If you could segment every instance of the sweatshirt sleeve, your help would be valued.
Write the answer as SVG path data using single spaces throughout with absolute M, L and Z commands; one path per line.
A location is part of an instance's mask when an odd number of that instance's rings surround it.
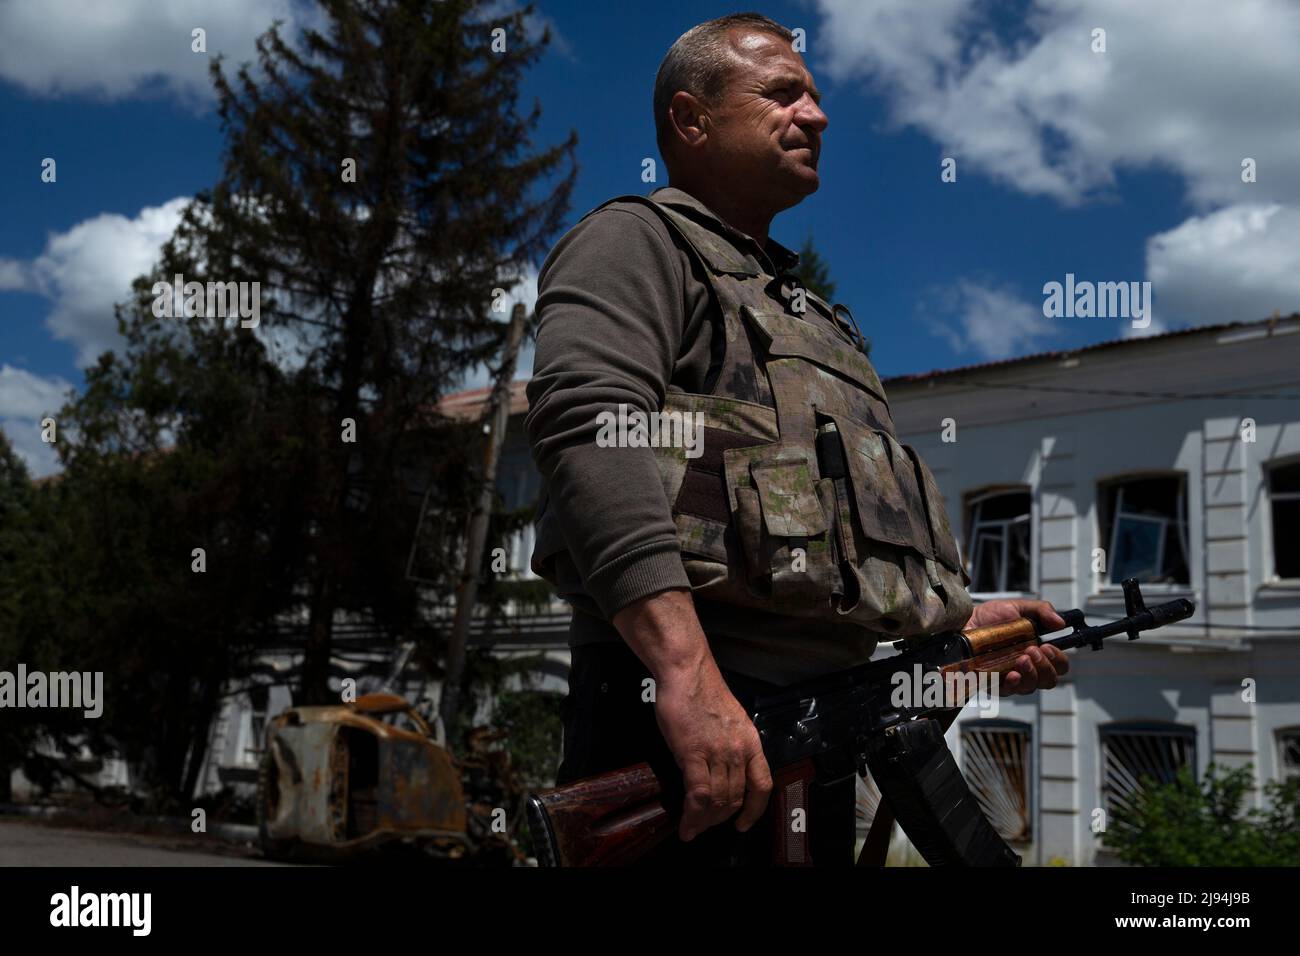
M 554 509 L 571 559 L 587 591 L 607 620 L 627 604 L 666 589 L 690 586 L 682 564 L 675 526 L 652 448 L 598 447 L 599 414 L 606 411 L 617 417 L 620 404 L 647 413 L 660 410 L 682 343 L 684 321 L 681 261 L 662 224 L 652 224 L 644 211 L 622 208 L 613 204 L 587 217 L 563 237 L 550 254 L 539 275 L 538 318 L 534 373 L 526 388 L 530 407 L 524 423 L 534 459 L 548 486 L 548 509 Z

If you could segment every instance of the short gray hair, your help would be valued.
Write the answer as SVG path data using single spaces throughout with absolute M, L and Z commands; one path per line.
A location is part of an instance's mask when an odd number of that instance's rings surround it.
M 734 27 L 746 27 L 774 34 L 787 41 L 793 41 L 794 35 L 790 30 L 764 15 L 750 12 L 726 15 L 697 25 L 678 38 L 666 54 L 659 68 L 654 85 L 653 104 L 657 146 L 665 159 L 671 126 L 667 115 L 672 98 L 678 90 L 688 92 L 708 104 L 714 104 L 724 91 L 733 66 L 727 33 Z

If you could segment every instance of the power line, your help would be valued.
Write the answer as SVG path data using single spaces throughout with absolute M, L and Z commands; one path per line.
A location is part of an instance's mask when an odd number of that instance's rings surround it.
M 1021 384 L 1004 384 L 965 380 L 958 380 L 958 384 L 984 388 L 1041 391 L 1089 395 L 1105 395 L 1109 396 L 1176 399 L 1255 399 L 1300 401 L 1300 393 L 1207 392 L 1203 393 L 1192 393 L 1080 388 L 1063 386 Z

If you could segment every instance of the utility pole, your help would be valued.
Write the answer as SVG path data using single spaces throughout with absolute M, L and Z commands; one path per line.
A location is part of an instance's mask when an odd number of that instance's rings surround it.
M 457 590 L 457 603 L 446 655 L 446 663 L 439 709 L 447 744 L 454 752 L 458 745 L 458 715 L 461 683 L 464 672 L 468 635 L 476 600 L 483 555 L 495 493 L 497 467 L 509 420 L 510 392 L 518 351 L 526 323 L 526 310 L 521 302 L 513 307 L 503 359 L 483 419 L 483 431 L 488 437 L 485 442 L 481 490 L 469 524 L 465 563 Z

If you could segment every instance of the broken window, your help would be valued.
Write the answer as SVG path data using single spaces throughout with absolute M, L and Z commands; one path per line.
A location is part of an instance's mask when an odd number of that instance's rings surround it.
M 1275 574 L 1280 578 L 1300 578 L 1300 461 L 1288 464 L 1271 466 L 1268 470 L 1270 503 Z
M 995 829 L 1006 841 L 1027 842 L 1032 839 L 1030 800 L 1030 730 L 1027 724 L 1014 721 L 981 720 L 964 722 L 961 735 L 963 771 L 972 792 Z
M 970 505 L 971 536 L 970 559 L 971 592 L 978 593 L 1030 592 L 1031 588 L 1031 499 L 1028 490 L 985 494 L 973 500 Z
M 1180 475 L 1126 480 L 1102 485 L 1103 540 L 1107 542 L 1108 580 L 1114 584 L 1132 576 L 1143 583 L 1190 583 L 1188 554 L 1185 479 Z
M 1151 784 L 1166 784 L 1174 781 L 1180 768 L 1189 767 L 1195 771 L 1195 750 L 1196 732 L 1194 727 L 1161 723 L 1123 723 L 1100 728 L 1103 770 L 1102 794 L 1108 821 L 1131 814 L 1138 794 Z
M 1290 727 L 1277 731 L 1279 777 L 1284 781 L 1296 777 L 1300 777 L 1300 727 Z

